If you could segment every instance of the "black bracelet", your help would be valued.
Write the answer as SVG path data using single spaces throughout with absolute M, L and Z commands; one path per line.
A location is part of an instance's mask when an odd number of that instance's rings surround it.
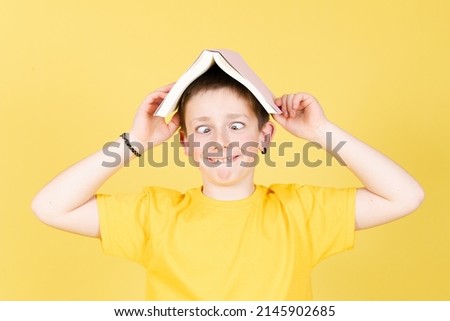
M 138 157 L 139 157 L 143 156 L 137 150 L 132 147 L 130 142 L 127 136 L 129 134 L 125 133 L 124 133 L 119 136 L 125 141 L 125 143 L 127 146 L 132 152 L 132 153 Z

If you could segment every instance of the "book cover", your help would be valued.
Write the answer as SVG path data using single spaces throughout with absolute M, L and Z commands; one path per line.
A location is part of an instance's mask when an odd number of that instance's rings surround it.
M 191 66 L 178 80 L 174 85 L 171 90 L 155 112 L 155 116 L 165 117 L 174 111 L 181 96 L 185 90 L 191 83 L 205 72 L 214 64 L 216 64 L 231 77 L 243 84 L 258 100 L 268 113 L 281 113 L 280 108 L 274 104 L 274 96 L 262 80 L 258 77 L 244 60 L 239 53 L 225 49 L 211 49 L 209 50 L 204 50 L 194 62 Z

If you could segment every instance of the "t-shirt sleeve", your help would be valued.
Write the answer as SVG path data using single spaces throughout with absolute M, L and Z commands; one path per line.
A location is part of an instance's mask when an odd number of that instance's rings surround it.
M 313 265 L 330 256 L 344 251 L 353 248 L 355 231 L 355 206 L 356 188 L 329 188 L 306 186 L 295 186 L 300 199 L 301 209 L 300 214 L 304 220 L 306 232 L 308 235 L 312 257 L 311 257 Z
M 132 194 L 120 194 L 116 195 L 100 194 L 96 194 L 96 198 L 98 207 L 101 237 L 101 242 L 105 253 L 111 255 L 128 259 L 136 262 L 142 265 L 144 260 L 143 255 L 145 245 L 149 240 L 149 198 L 146 192 Z

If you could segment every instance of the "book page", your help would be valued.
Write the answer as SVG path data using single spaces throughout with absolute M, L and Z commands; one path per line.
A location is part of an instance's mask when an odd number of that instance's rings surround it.
M 153 115 L 157 116 L 164 117 L 171 113 L 175 109 L 179 99 L 187 87 L 196 79 L 210 68 L 214 63 L 213 54 L 207 51 L 203 51 L 202 53 L 196 60 L 188 70 L 179 78 L 165 98 Z

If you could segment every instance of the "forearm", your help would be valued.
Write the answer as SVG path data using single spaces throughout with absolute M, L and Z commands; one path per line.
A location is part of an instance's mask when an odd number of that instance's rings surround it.
M 68 213 L 82 205 L 90 199 L 97 191 L 103 183 L 107 181 L 110 177 L 120 169 L 124 167 L 125 162 L 129 161 L 135 157 L 129 150 L 125 144 L 123 138 L 111 143 L 108 149 L 104 148 L 82 160 L 67 169 L 57 176 L 51 181 L 35 196 L 32 206 L 35 212 L 39 215 L 50 215 Z
M 283 114 L 273 116 L 278 122 L 295 136 L 318 143 L 330 153 L 346 164 L 362 183 L 365 187 L 358 189 L 356 196 L 356 207 L 355 220 L 357 229 L 368 228 L 392 221 L 412 212 L 421 204 L 424 194 L 419 184 L 401 167 L 384 155 L 346 132 L 327 120 L 321 107 L 313 96 L 303 93 L 284 95 L 275 101 L 282 110 Z
M 411 199 L 418 199 L 420 204 L 423 193 L 422 189 L 415 179 L 408 174 L 404 169 L 384 155 L 368 145 L 359 140 L 335 125 L 331 123 L 326 123 L 320 130 L 316 140 L 320 144 L 329 152 L 333 153 L 333 148 L 337 157 L 341 158 L 349 168 L 369 191 L 391 202 L 410 202 Z M 327 142 L 327 132 L 329 133 Z

